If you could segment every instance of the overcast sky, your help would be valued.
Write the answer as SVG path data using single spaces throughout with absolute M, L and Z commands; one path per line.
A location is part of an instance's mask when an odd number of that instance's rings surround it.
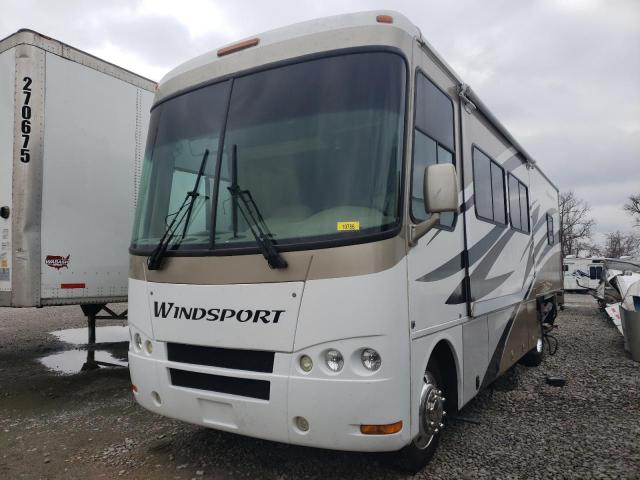
M 391 7 L 409 17 L 433 46 L 474 89 L 562 191 L 571 189 L 591 205 L 598 232 L 631 229 L 632 221 L 621 209 L 628 195 L 640 192 L 640 0 L 540 0 L 364 1 L 299 1 L 121 0 L 97 1 L 77 0 L 2 0 L 0 39 L 21 28 L 31 28 L 157 81 L 179 63 L 235 40 L 273 28 L 321 16 Z

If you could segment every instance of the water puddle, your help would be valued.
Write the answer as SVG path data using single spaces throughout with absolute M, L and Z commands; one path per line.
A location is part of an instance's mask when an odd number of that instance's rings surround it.
M 83 371 L 107 367 L 126 367 L 129 336 L 129 332 L 127 326 L 105 326 L 96 328 L 96 344 L 88 345 L 88 328 L 82 328 L 68 329 L 49 332 L 61 341 L 73 346 L 74 348 L 53 353 L 38 359 L 45 367 L 53 371 L 64 374 L 73 374 Z
M 129 341 L 129 331 L 127 326 L 104 326 L 100 327 L 96 327 L 96 344 L 104 343 L 127 342 Z M 75 345 L 87 345 L 88 337 L 88 328 L 77 328 L 73 329 L 67 329 L 48 332 L 55 336 L 61 341 Z
M 93 362 L 89 355 L 90 351 L 74 350 L 65 351 L 50 355 L 39 359 L 42 364 L 49 369 L 60 373 L 71 374 L 77 373 L 84 370 L 92 369 L 94 363 L 97 367 L 126 367 L 128 363 L 115 357 L 107 351 L 98 350 L 93 352 L 94 354 Z

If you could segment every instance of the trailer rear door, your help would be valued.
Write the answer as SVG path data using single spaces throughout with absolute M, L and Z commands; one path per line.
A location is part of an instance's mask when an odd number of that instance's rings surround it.
M 13 139 L 15 75 L 15 49 L 10 49 L 0 53 L 0 209 L 0 258 L 0 305 L 8 305 L 10 301 L 11 289 L 11 225 L 12 193 L 13 161 Z

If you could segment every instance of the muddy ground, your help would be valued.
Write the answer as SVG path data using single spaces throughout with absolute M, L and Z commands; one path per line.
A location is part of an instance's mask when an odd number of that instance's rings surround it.
M 409 478 L 393 469 L 379 455 L 346 453 L 297 447 L 237 436 L 169 420 L 141 409 L 132 398 L 127 367 L 103 367 L 98 370 L 80 371 L 87 353 L 83 345 L 85 331 L 53 334 L 47 332 L 85 327 L 79 306 L 20 310 L 0 309 L 0 478 L 92 478 L 179 479 L 202 478 L 225 479 L 255 478 L 276 479 L 318 478 Z M 466 420 L 451 421 L 434 461 L 415 478 L 640 478 L 640 367 L 624 352 L 621 334 L 597 310 L 590 296 L 569 294 L 566 308 L 557 319 L 559 351 L 536 370 L 518 366 L 467 405 L 459 415 Z M 98 345 L 97 360 L 116 364 L 126 360 L 127 345 L 124 329 L 99 330 L 97 339 L 112 341 Z M 545 385 L 545 373 L 563 374 L 568 381 L 564 388 Z M 123 322 L 103 321 L 99 325 L 123 326 Z

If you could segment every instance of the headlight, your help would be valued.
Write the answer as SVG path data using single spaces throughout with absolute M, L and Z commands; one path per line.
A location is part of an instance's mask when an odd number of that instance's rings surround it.
M 361 360 L 364 367 L 368 370 L 372 371 L 376 371 L 380 368 L 381 364 L 381 357 L 379 353 L 375 350 L 370 348 L 367 348 L 362 351 L 361 356 Z
M 134 338 L 133 336 L 134 342 L 134 346 L 135 346 L 137 351 L 141 351 L 142 349 L 142 339 L 139 333 L 135 333 Z
M 325 359 L 327 366 L 331 371 L 335 372 L 339 372 L 343 367 L 344 363 L 344 359 L 341 353 L 334 349 L 332 349 L 327 351 L 325 355 Z

